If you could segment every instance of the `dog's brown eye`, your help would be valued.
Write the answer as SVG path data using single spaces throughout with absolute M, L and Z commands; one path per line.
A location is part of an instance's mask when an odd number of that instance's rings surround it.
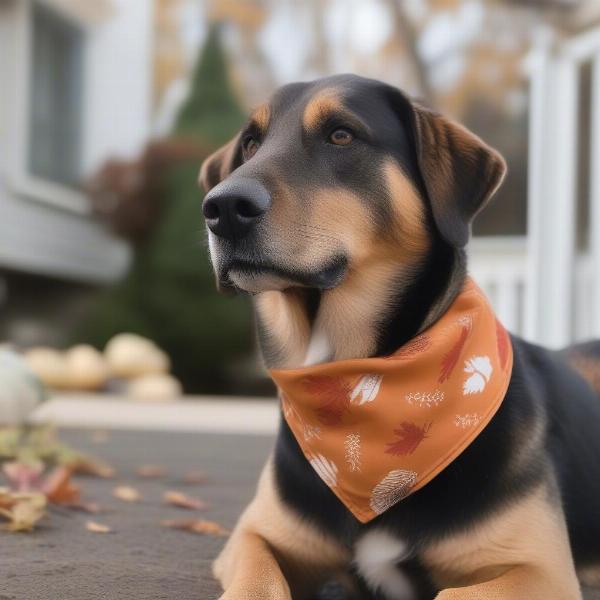
M 243 145 L 243 149 L 244 157 L 246 160 L 250 158 L 255 155 L 259 148 L 261 144 L 252 136 L 247 136 L 244 140 Z
M 339 128 L 331 133 L 329 139 L 331 143 L 342 146 L 350 144 L 354 138 L 351 132 L 343 128 Z

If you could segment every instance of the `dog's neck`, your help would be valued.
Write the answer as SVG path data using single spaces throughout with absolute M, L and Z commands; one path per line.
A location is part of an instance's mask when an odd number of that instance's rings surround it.
M 462 288 L 466 271 L 464 252 L 458 251 L 444 264 L 440 264 L 439 253 L 431 264 L 419 265 L 417 276 L 413 274 L 414 269 L 394 262 L 365 265 L 359 270 L 350 271 L 342 284 L 336 288 L 320 292 L 299 288 L 264 292 L 254 297 L 261 347 L 267 368 L 290 368 L 312 365 L 327 361 L 370 357 L 390 353 L 436 321 L 446 310 Z

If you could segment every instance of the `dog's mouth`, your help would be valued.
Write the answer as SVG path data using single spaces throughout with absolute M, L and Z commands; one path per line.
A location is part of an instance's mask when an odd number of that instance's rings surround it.
M 331 259 L 325 264 L 315 269 L 302 269 L 285 267 L 269 261 L 257 261 L 237 258 L 232 260 L 221 269 L 220 280 L 225 284 L 249 293 L 257 293 L 270 290 L 283 290 L 295 287 L 315 288 L 321 290 L 331 289 L 338 286 L 344 278 L 347 270 L 348 262 L 345 256 L 339 255 Z

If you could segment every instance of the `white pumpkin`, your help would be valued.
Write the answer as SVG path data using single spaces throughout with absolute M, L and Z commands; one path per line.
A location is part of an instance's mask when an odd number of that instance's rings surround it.
M 152 341 L 139 335 L 128 333 L 115 335 L 108 343 L 104 352 L 105 358 L 113 375 L 118 377 L 133 378 L 150 374 L 167 374 L 171 366 L 168 356 Z
M 106 361 L 101 353 L 93 347 L 89 345 L 77 345 L 68 350 L 65 354 L 66 372 L 66 384 L 70 389 L 79 390 L 95 390 L 104 386 L 108 380 L 109 374 L 109 370 Z
M 182 395 L 182 387 L 179 381 L 173 376 L 166 374 L 148 374 L 129 381 L 127 392 L 128 396 L 134 400 L 146 402 L 167 402 L 176 400 Z
M 34 347 L 24 353 L 24 359 L 33 372 L 41 379 L 46 386 L 53 388 L 65 388 L 68 382 L 66 361 L 63 353 L 57 350 L 46 347 Z
M 43 384 L 21 356 L 12 351 L 1 349 L 0 354 L 0 424 L 22 424 L 30 414 L 47 397 Z

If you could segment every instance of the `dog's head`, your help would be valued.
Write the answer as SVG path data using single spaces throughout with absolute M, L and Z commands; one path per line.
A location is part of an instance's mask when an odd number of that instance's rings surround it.
M 306 83 L 289 84 L 276 92 L 269 103 L 258 108 L 238 135 L 204 162 L 200 179 L 207 193 L 202 207 L 208 228 L 211 256 L 219 284 L 251 292 L 298 287 L 325 289 L 337 287 L 351 271 L 385 260 L 411 264 L 425 256 L 434 235 L 453 248 L 462 248 L 468 241 L 471 221 L 497 189 L 505 172 L 505 163 L 498 154 L 465 128 L 415 103 L 398 90 L 380 82 L 346 74 Z

